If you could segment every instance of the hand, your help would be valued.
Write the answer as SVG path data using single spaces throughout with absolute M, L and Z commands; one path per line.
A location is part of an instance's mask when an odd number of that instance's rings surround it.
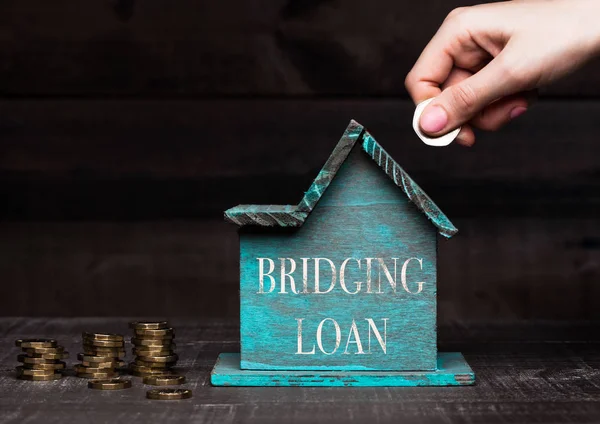
M 415 103 L 436 97 L 422 114 L 420 124 L 422 131 L 431 136 L 439 136 L 463 125 L 457 141 L 469 147 L 476 141 L 471 125 L 484 130 L 496 130 L 527 110 L 535 89 L 552 82 L 575 70 L 600 51 L 600 0 L 515 0 L 456 9 L 451 12 L 427 46 L 406 78 L 406 87 Z

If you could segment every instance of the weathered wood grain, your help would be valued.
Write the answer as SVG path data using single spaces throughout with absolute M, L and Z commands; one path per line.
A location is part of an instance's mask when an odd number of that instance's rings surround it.
M 241 368 L 267 370 L 432 370 L 436 368 L 436 297 L 437 277 L 436 228 L 402 191 L 362 149 L 362 145 L 357 142 L 302 227 L 289 231 L 265 229 L 240 228 L 240 278 Z M 283 279 L 280 258 L 294 259 L 294 291 L 289 278 Z M 269 258 L 273 263 L 272 278 L 265 277 L 263 289 L 259 288 L 261 277 L 261 263 L 257 258 Z M 343 284 L 341 266 L 349 258 L 356 258 L 346 269 L 346 280 Z M 332 262 L 332 269 L 324 260 L 319 271 L 315 270 L 316 261 L 309 258 L 324 258 Z M 416 258 L 407 269 L 404 288 L 401 275 L 404 265 L 410 258 Z M 384 343 L 377 341 L 368 319 L 374 323 Z M 389 282 L 377 258 L 383 260 L 393 283 Z M 269 272 L 270 266 L 263 264 L 262 272 Z M 356 325 L 355 333 L 350 331 L 353 321 Z M 321 337 L 316 336 L 323 321 Z M 286 261 L 288 274 L 292 266 Z M 321 281 L 317 290 L 317 275 Z M 306 267 L 301 258 L 307 258 Z M 372 265 L 365 258 L 372 258 Z
M 535 217 L 514 220 L 499 217 L 491 219 L 456 221 L 461 230 L 460 236 L 448 241 L 441 240 L 439 244 L 440 258 L 438 288 L 441 316 L 447 318 L 454 316 L 455 305 L 461 304 L 460 310 L 469 312 L 474 317 L 482 313 L 485 317 L 520 315 L 519 311 L 526 311 L 522 318 L 575 319 L 597 316 L 597 308 L 594 300 L 598 295 L 597 274 L 600 270 L 600 250 L 597 243 L 600 230 L 597 218 L 581 219 L 570 221 L 559 219 L 541 220 Z
M 5 283 L 0 286 L 0 295 L 3 299 L 2 315 L 15 315 L 21 310 L 30 315 L 87 316 L 107 316 L 125 312 L 138 315 L 165 314 L 176 316 L 237 316 L 239 312 L 239 275 L 237 267 L 239 252 L 237 237 L 230 225 L 218 220 L 198 222 L 138 222 L 20 223 L 4 224 L 0 241 L 0 279 Z
M 5 424 L 22 422 L 56 424 L 67 422 L 130 422 L 136 424 L 160 421 L 170 424 L 195 422 L 204 423 L 328 423 L 440 423 L 457 422 L 484 423 L 518 423 L 527 422 L 550 423 L 590 423 L 600 420 L 597 381 L 600 364 L 600 325 L 596 322 L 555 322 L 457 323 L 440 327 L 440 348 L 457 348 L 465 353 L 478 377 L 477 386 L 456 388 L 320 388 L 218 388 L 210 386 L 209 373 L 220 351 L 237 349 L 237 321 L 187 319 L 171 321 L 178 331 L 180 363 L 195 396 L 188 401 L 159 403 L 146 400 L 140 379 L 134 377 L 134 388 L 126 392 L 101 393 L 87 389 L 80 379 L 71 378 L 40 385 L 15 380 L 12 374 L 18 349 L 14 347 L 14 338 L 40 336 L 55 337 L 64 342 L 70 351 L 77 351 L 81 331 L 93 329 L 127 333 L 127 323 L 131 318 L 96 318 L 58 319 L 5 318 L 0 320 L 0 368 L 0 423 Z
M 287 370 L 274 371 L 270 370 L 240 370 L 240 361 L 241 357 L 239 353 L 224 353 L 220 354 L 211 373 L 211 383 L 215 386 L 233 387 L 237 386 L 246 387 L 414 387 L 437 386 L 460 386 L 471 385 L 475 383 L 475 375 L 460 353 L 451 352 L 449 353 L 438 353 L 436 369 L 427 371 L 422 370 L 394 371 L 331 371 L 323 369 L 319 371 Z
M 355 118 L 382 140 L 391 156 L 404 165 L 410 174 L 430 175 L 437 173 L 451 179 L 525 182 L 540 183 L 579 178 L 582 184 L 597 172 L 596 151 L 596 134 L 600 125 L 593 117 L 600 115 L 600 102 L 584 101 L 544 101 L 537 104 L 525 115 L 497 133 L 480 133 L 477 144 L 472 150 L 453 145 L 444 149 L 433 149 L 419 141 L 411 127 L 414 105 L 408 101 L 394 100 L 221 100 L 205 101 L 14 100 L 0 101 L 1 171 L 33 175 L 40 173 L 47 177 L 100 177 L 106 180 L 129 177 L 165 179 L 184 179 L 292 174 L 303 175 L 319 169 L 332 150 L 349 120 Z
M 348 0 L 341 2 L 314 0 L 299 3 L 293 0 L 257 1 L 230 0 L 214 2 L 147 0 L 88 1 L 85 7 L 71 0 L 57 0 L 50 3 L 43 0 L 6 0 L 0 4 L 0 94 L 7 96 L 187 96 L 254 95 L 279 96 L 310 95 L 405 96 L 404 77 L 448 13 L 455 7 L 476 4 L 475 0 L 461 1 L 409 1 L 373 0 L 366 9 L 362 0 Z M 579 96 L 600 96 L 600 61 L 596 61 L 584 70 L 549 88 L 547 92 L 552 95 Z

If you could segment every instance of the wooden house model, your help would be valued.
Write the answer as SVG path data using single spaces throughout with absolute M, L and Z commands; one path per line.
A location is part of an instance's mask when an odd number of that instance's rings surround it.
M 473 384 L 474 374 L 460 353 L 438 353 L 436 324 L 437 260 L 437 233 L 449 238 L 458 230 L 436 205 L 360 124 L 352 121 L 311 186 L 297 205 L 240 205 L 225 211 L 225 219 L 240 226 L 241 353 L 221 354 L 212 374 L 212 384 L 239 386 L 293 385 L 314 386 L 349 385 L 366 386 L 460 385 Z

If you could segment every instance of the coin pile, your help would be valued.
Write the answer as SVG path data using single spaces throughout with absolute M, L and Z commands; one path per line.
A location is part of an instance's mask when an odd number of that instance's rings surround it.
M 58 345 L 58 341 L 51 339 L 20 339 L 15 341 L 16 347 L 21 347 L 23 354 L 18 355 L 17 360 L 23 364 L 17 367 L 17 378 L 22 380 L 41 381 L 57 380 L 62 378 L 61 370 L 65 369 L 66 363 L 60 360 L 68 358 L 69 353 L 64 351 L 64 347 Z
M 79 353 L 77 357 L 82 363 L 74 366 L 77 376 L 84 378 L 104 379 L 111 378 L 118 376 L 118 368 L 125 367 L 125 363 L 120 358 L 125 356 L 124 339 L 123 335 L 114 334 L 92 333 L 82 332 L 83 344 L 83 353 Z
M 177 363 L 178 357 L 174 350 L 176 346 L 173 340 L 175 336 L 173 328 L 170 328 L 168 322 L 163 321 L 159 322 L 133 322 L 128 325 L 134 330 L 134 336 L 130 339 L 133 346 L 132 352 L 135 356 L 134 362 L 130 363 L 131 372 L 134 376 L 145 377 L 154 375 L 171 374 L 173 373 L 169 370 Z

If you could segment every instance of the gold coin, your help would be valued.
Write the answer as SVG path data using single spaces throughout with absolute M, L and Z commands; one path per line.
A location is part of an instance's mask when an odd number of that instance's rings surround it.
M 137 329 L 134 331 L 137 337 L 163 337 L 174 336 L 174 328 L 164 328 L 162 329 Z
M 154 368 L 147 367 L 138 365 L 134 363 L 130 363 L 130 369 L 133 371 L 141 373 L 145 373 L 147 375 L 158 374 L 162 374 L 169 373 L 169 371 L 164 369 Z
M 130 373 L 131 375 L 139 377 L 155 376 L 159 375 L 163 375 L 171 373 L 171 371 L 165 370 L 161 370 L 161 372 L 148 372 L 131 370 Z
M 130 342 L 136 346 L 158 347 L 167 348 L 174 348 L 176 343 L 172 343 L 171 339 L 150 339 L 132 338 Z
M 175 354 L 175 352 L 171 349 L 162 349 L 162 348 L 154 350 L 142 349 L 138 348 L 134 348 L 133 347 L 132 352 L 134 355 L 143 357 L 148 356 L 167 356 Z
M 68 359 L 69 357 L 69 352 L 63 352 L 65 353 L 60 353 L 30 354 L 24 354 L 18 355 L 18 358 L 21 357 L 30 358 L 28 359 L 45 360 L 47 361 L 52 360 L 57 360 Z M 28 362 L 26 361 L 22 361 L 18 359 L 20 362 Z M 28 361 L 32 364 L 34 362 Z
M 108 369 L 121 368 L 127 365 L 124 361 L 99 362 L 91 362 L 83 361 L 82 360 L 81 365 L 87 368 L 101 368 Z
M 164 356 L 145 356 L 141 358 L 140 359 L 146 362 L 157 363 L 168 363 L 175 362 L 179 359 L 178 355 L 174 354 L 176 355 Z
M 74 364 L 73 367 L 77 373 L 78 372 L 87 373 L 100 372 L 99 367 L 93 366 L 88 366 L 81 364 Z M 105 367 L 107 368 L 103 368 L 103 370 L 107 370 L 114 371 L 114 367 Z
M 122 357 L 126 355 L 125 349 L 121 348 L 92 348 L 84 346 L 83 350 L 86 355 L 98 356 L 113 357 Z
M 134 344 L 133 340 L 144 342 L 148 342 L 151 348 L 153 343 L 158 346 L 172 344 L 175 342 L 174 338 L 171 336 L 164 336 L 166 337 L 160 336 L 156 337 L 152 336 L 136 336 L 131 339 L 131 343 Z
M 89 363 L 82 363 L 78 365 L 81 365 L 84 369 L 85 367 L 85 371 L 81 370 L 81 368 L 79 372 L 86 373 L 103 372 L 107 372 L 116 371 L 116 367 L 111 364 Z M 95 366 L 95 365 L 99 365 L 100 366 Z
M 131 380 L 124 380 L 117 378 L 112 379 L 104 379 L 92 380 L 88 382 L 88 388 L 92 389 L 107 390 L 119 390 L 133 387 Z
M 98 347 L 109 348 L 124 348 L 124 341 L 101 340 L 99 340 L 84 338 L 83 343 L 84 346 L 90 348 Z
M 32 364 L 24 363 L 23 367 L 24 369 L 35 370 L 54 370 L 65 369 L 66 367 L 66 363 L 62 361 L 57 361 L 53 363 L 38 363 Z
M 76 376 L 81 378 L 102 379 L 115 377 L 119 374 L 115 371 L 105 370 L 104 371 L 92 372 L 78 372 L 77 371 Z
M 177 385 L 184 384 L 186 380 L 185 376 L 181 375 L 171 374 L 164 374 L 166 375 L 149 376 L 143 377 L 143 383 L 148 385 L 163 386 Z
M 30 369 L 26 368 L 23 366 L 18 366 L 17 368 L 16 366 L 17 373 L 20 375 L 34 375 L 38 376 L 43 375 L 50 375 L 55 373 L 54 369 Z
M 125 352 L 125 348 L 123 347 L 110 348 L 98 349 L 96 347 L 83 344 L 83 350 L 84 354 L 88 355 L 97 356 L 106 356 L 117 357 L 120 353 Z M 85 353 L 90 352 L 92 353 Z
M 163 329 L 168 328 L 168 324 L 169 325 L 167 321 L 135 321 L 137 322 L 133 322 L 129 323 L 129 327 L 132 329 L 136 330 L 157 329 Z
M 51 359 L 41 358 L 31 357 L 24 354 L 21 354 L 17 356 L 17 361 L 20 362 L 28 364 L 50 364 L 55 363 L 55 359 Z
M 54 348 L 58 346 L 56 340 L 52 339 L 20 339 L 15 341 L 16 346 L 24 348 Z
M 175 340 L 164 340 L 161 344 L 161 341 L 156 339 L 132 338 L 132 349 L 148 351 L 173 350 L 176 346 Z M 146 342 L 146 345 L 136 344 L 133 342 L 139 343 Z
M 62 374 L 58 373 L 53 373 L 55 374 L 43 375 L 28 375 L 22 374 L 17 376 L 17 379 L 23 380 L 34 381 L 46 381 L 57 380 L 62 378 Z
M 192 391 L 188 389 L 154 389 L 148 391 L 146 396 L 148 399 L 159 400 L 174 400 L 187 399 L 192 397 Z
M 91 355 L 87 355 L 79 353 L 76 358 L 81 361 L 92 362 L 118 362 L 118 359 L 114 357 L 110 356 Z
M 134 360 L 137 365 L 151 367 L 161 367 L 161 366 L 165 367 L 174 366 L 177 362 L 176 360 L 172 361 L 166 362 L 146 361 L 149 357 L 136 356 Z
M 163 343 L 167 343 L 172 342 L 175 337 L 174 335 L 156 336 L 149 336 L 145 335 L 143 336 L 136 333 L 135 338 L 142 340 L 159 341 L 163 341 Z
M 108 372 L 115 372 L 115 367 L 109 367 L 103 368 L 86 366 L 82 364 L 74 364 L 73 369 L 78 373 L 87 373 Z
M 58 346 L 54 347 L 50 347 L 46 348 L 43 347 L 27 348 L 22 347 L 22 351 L 31 356 L 31 355 L 50 354 L 59 354 L 64 352 L 64 347 L 62 346 Z
M 108 333 L 97 333 L 83 332 L 81 336 L 85 339 L 97 340 L 102 341 L 124 341 L 124 339 L 123 335 Z
M 134 362 L 136 366 L 156 369 L 154 368 L 165 369 L 170 368 L 176 365 L 176 362 L 164 363 L 159 363 L 147 362 L 137 359 L 136 358 Z

